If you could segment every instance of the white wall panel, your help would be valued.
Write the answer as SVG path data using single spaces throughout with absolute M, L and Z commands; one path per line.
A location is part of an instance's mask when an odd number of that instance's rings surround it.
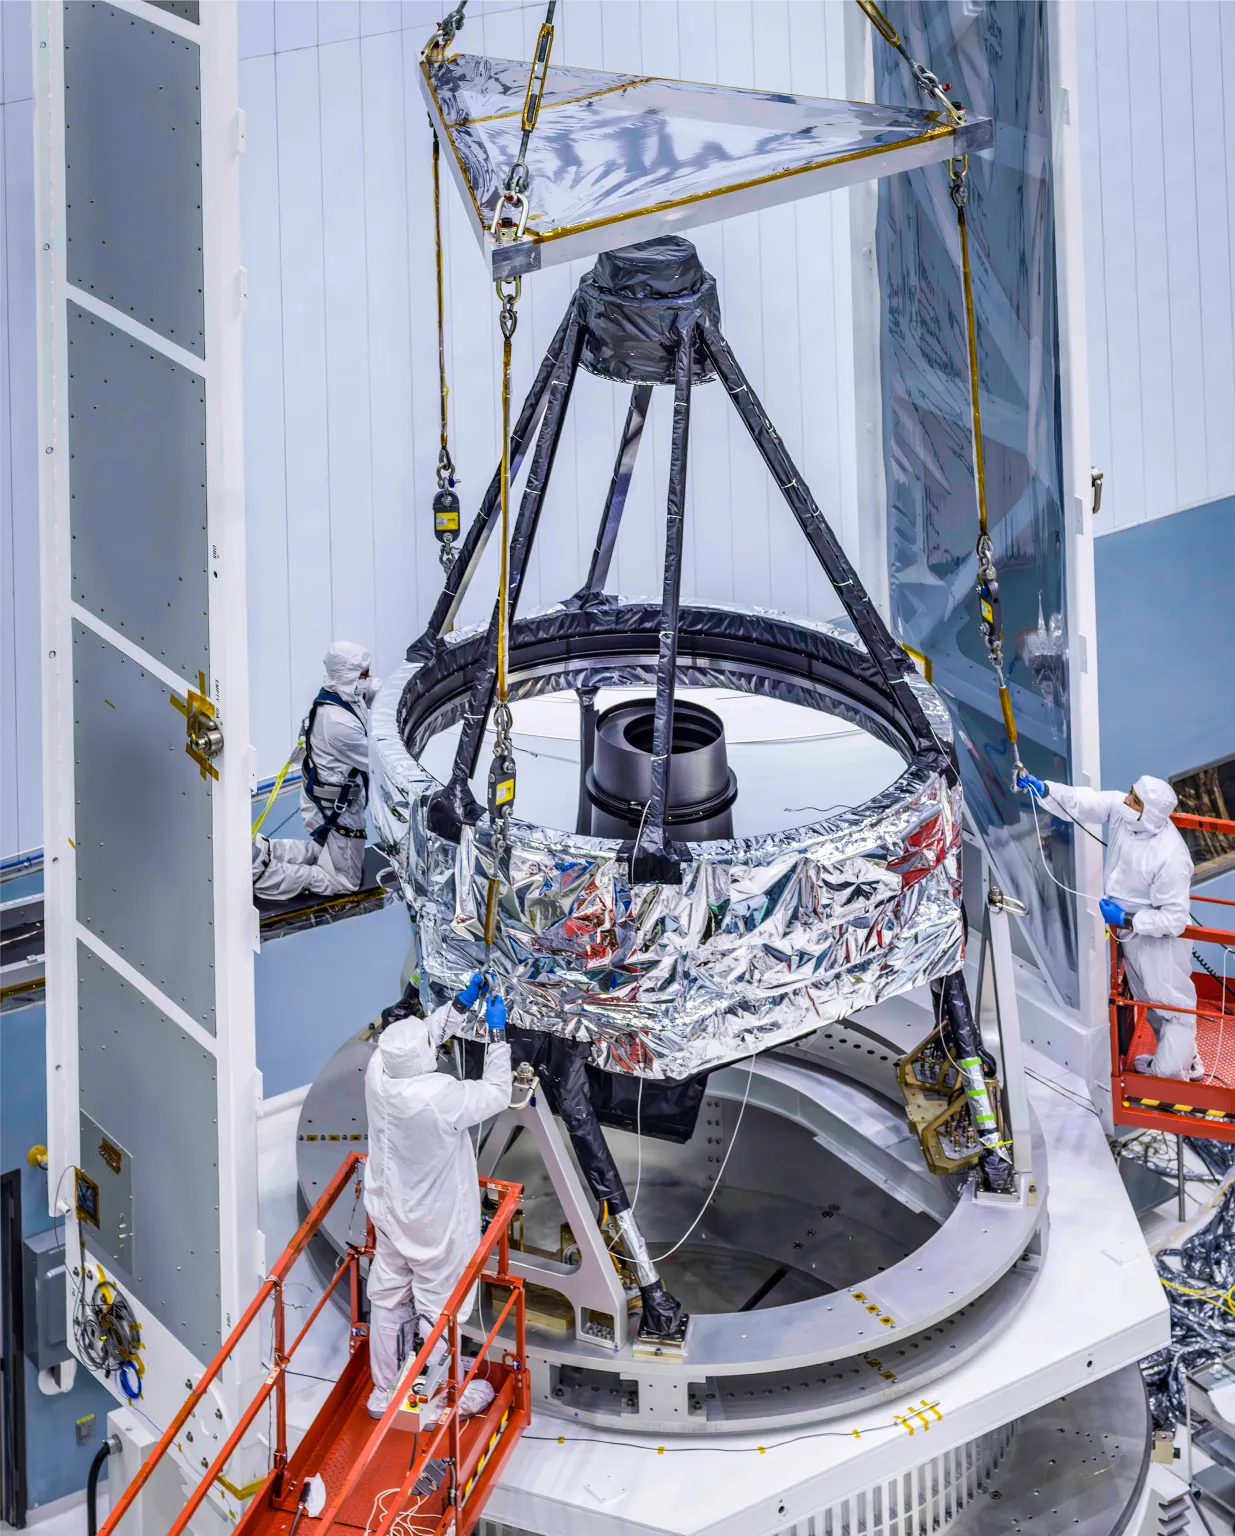
M 379 671 L 390 669 L 423 624 L 442 581 L 428 515 L 439 448 L 429 131 L 417 81 L 418 58 L 440 5 L 251 0 L 241 8 L 242 95 L 248 118 L 244 230 L 248 287 L 246 406 L 256 748 L 263 775 L 281 763 L 317 682 L 320 656 L 334 634 L 371 643 Z M 857 525 L 848 197 L 840 195 L 698 231 L 702 259 L 719 280 L 726 332 L 823 506 L 854 555 Z M 555 61 L 843 96 L 843 5 L 784 0 L 572 0 L 558 10 Z M 839 605 L 804 557 L 804 544 L 717 384 L 696 392 L 685 586 L 689 593 L 831 615 Z M 452 185 L 444 178 L 451 440 L 466 518 L 472 513 L 496 465 L 499 430 L 497 304 Z M 580 376 L 525 590 L 528 606 L 571 592 L 585 572 L 628 401 L 627 391 Z M 670 403 L 657 392 L 611 576 L 611 587 L 650 594 L 660 591 Z M 520 399 L 588 262 L 535 275 L 525 283 L 515 344 L 515 399 Z M 542 15 L 542 6 L 472 2 L 461 44 L 496 56 L 528 58 Z M 496 551 L 490 551 L 461 618 L 481 618 L 493 601 Z
M 1235 493 L 1235 334 L 1230 250 L 1235 224 L 1235 10 L 1217 0 L 1086 0 L 1078 9 L 1081 135 L 1085 189 L 1085 238 L 1094 461 L 1106 474 L 1098 531 L 1108 532 Z
M 5 854 L 38 847 L 42 840 L 40 668 L 39 664 L 37 430 L 35 339 L 33 167 L 30 12 L 27 5 L 0 3 L 0 850 Z

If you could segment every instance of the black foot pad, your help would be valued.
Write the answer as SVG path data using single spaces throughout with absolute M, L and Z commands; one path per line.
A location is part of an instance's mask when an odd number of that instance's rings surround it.
M 643 1311 L 638 1337 L 643 1341 L 680 1343 L 685 1337 L 689 1316 L 683 1309 L 681 1303 L 666 1290 L 660 1282 L 656 1282 L 641 1288 Z

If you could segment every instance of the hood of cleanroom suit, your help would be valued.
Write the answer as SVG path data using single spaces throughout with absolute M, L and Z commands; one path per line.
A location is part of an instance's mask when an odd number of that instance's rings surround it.
M 1168 825 L 1178 802 L 1176 793 L 1168 782 L 1152 776 L 1142 776 L 1135 782 L 1133 789 L 1143 803 L 1143 810 L 1138 820 L 1129 823 L 1137 836 L 1151 836 L 1162 832 Z
M 1196 994 L 1191 975 L 1191 945 L 1180 937 L 1190 920 L 1189 897 L 1194 864 L 1181 834 L 1169 819 L 1178 799 L 1168 782 L 1144 775 L 1133 785 L 1145 808 L 1139 815 L 1125 803 L 1125 792 L 1079 788 L 1047 782 L 1047 808 L 1054 804 L 1079 821 L 1108 824 L 1104 891 L 1131 915 L 1132 933 L 1121 941 L 1134 997 L 1187 1010 L 1196 1008 Z M 1157 1024 L 1160 1039 L 1151 1070 L 1157 1076 L 1178 1077 L 1189 1072 L 1196 1046 L 1196 1015 L 1161 1008 L 1150 1010 L 1151 1021 Z
M 347 641 L 335 641 L 328 649 L 324 658 L 324 675 L 323 686 L 338 694 L 341 699 L 352 702 L 362 698 L 365 692 L 359 675 L 370 668 L 371 662 L 371 653 L 361 645 Z
M 370 1152 L 365 1167 L 365 1207 L 376 1228 L 413 1269 L 417 1310 L 430 1317 L 441 1311 L 478 1246 L 481 1233 L 476 1161 L 469 1129 L 507 1108 L 511 1093 L 510 1050 L 504 1042 L 488 1044 L 482 1080 L 462 1081 L 436 1070 L 437 1047 L 465 1017 L 451 1002 L 425 1019 L 394 1020 L 383 1033 L 366 1069 L 365 1087 Z

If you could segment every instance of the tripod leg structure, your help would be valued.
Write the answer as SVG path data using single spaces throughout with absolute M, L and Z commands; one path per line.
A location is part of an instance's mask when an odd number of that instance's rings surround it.
M 583 586 L 572 601 L 583 606 L 594 596 L 603 593 L 608 576 L 652 394 L 652 385 L 641 384 L 634 386 L 623 433 L 587 578 Z
M 674 408 L 668 492 L 664 574 L 656 680 L 656 694 L 651 765 L 651 792 L 642 829 L 636 836 L 631 862 L 631 884 L 659 881 L 681 883 L 680 860 L 675 857 L 665 828 L 671 766 L 688 449 L 694 329 L 687 325 L 679 342 L 676 361 Z
M 513 624 L 523 580 L 539 520 L 577 370 L 583 336 L 578 304 L 572 305 L 558 363 L 547 386 L 543 418 L 511 542 L 508 622 Z M 496 686 L 498 631 L 498 605 L 496 601 L 486 637 L 485 659 L 472 686 L 465 709 L 464 722 L 450 780 L 430 801 L 428 813 L 429 830 L 457 842 L 462 824 L 476 822 L 483 812 L 470 792 L 469 781 L 475 771 Z
M 909 682 L 914 668 L 892 637 L 867 594 L 845 552 L 823 516 L 720 330 L 711 324 L 702 327 L 703 346 L 772 477 L 777 484 L 903 716 L 917 747 L 934 748 L 955 781 L 955 775 Z
M 482 558 L 500 505 L 501 474 L 500 465 L 459 548 L 459 556 L 444 585 L 424 634 L 408 649 L 407 660 L 427 659 L 438 639 L 449 631 Z M 512 484 L 521 467 L 529 443 L 546 404 L 550 382 L 555 375 L 576 306 L 571 304 L 548 349 L 511 431 L 510 476 Z

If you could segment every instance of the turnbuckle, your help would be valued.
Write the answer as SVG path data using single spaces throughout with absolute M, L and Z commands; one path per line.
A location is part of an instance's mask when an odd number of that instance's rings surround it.
M 530 135 L 536 125 L 546 84 L 549 61 L 554 33 L 551 21 L 547 19 L 541 28 L 538 36 L 532 69 L 530 73 L 521 121 L 521 128 L 524 135 Z

